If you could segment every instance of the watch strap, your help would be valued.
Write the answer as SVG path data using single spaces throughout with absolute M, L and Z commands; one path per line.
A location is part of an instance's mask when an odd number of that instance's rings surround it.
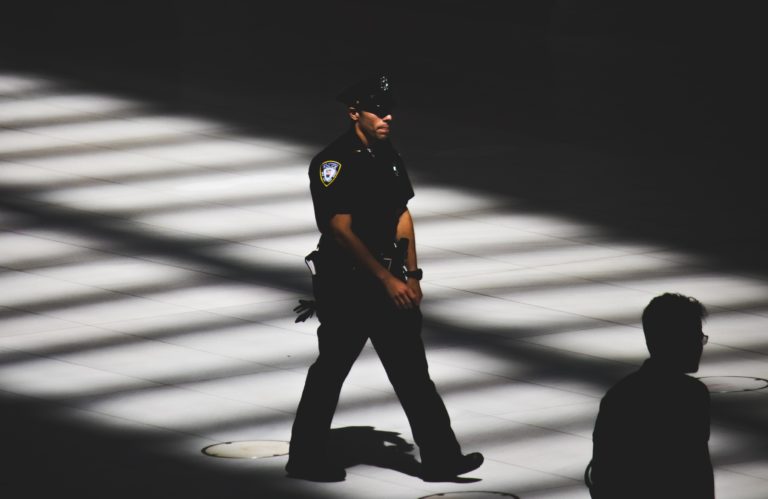
M 408 278 L 413 278 L 419 280 L 421 280 L 423 276 L 423 272 L 421 268 L 416 268 L 418 269 L 406 271 L 405 274 Z

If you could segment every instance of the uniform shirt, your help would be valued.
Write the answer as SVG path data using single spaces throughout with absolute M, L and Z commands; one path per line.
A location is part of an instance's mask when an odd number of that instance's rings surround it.
M 592 498 L 627 499 L 639 498 L 674 499 L 714 499 L 713 473 L 708 448 L 710 430 L 709 409 L 710 398 L 707 388 L 699 381 L 685 374 L 667 371 L 649 358 L 638 371 L 625 378 L 611 388 L 602 400 L 593 435 Z
M 379 141 L 367 147 L 357 137 L 353 127 L 312 159 L 309 169 L 310 186 L 317 225 L 321 233 L 320 253 L 337 261 L 352 262 L 352 257 L 336 243 L 330 232 L 330 220 L 336 214 L 351 214 L 352 230 L 375 256 L 392 247 L 399 218 L 407 207 L 407 202 L 414 195 L 410 181 L 402 159 L 389 141 Z

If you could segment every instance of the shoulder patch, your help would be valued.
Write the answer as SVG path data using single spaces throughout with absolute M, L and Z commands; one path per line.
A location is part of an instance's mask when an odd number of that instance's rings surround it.
M 342 165 L 337 161 L 325 161 L 321 164 L 320 173 L 320 177 L 321 181 L 325 187 L 330 186 L 338 176 L 340 172 Z

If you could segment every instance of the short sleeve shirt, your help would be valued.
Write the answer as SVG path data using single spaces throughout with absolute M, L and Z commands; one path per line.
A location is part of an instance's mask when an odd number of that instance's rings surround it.
M 593 463 L 592 476 L 597 492 L 593 497 L 625 498 L 629 499 L 654 497 L 660 499 L 688 497 L 699 499 L 710 499 L 714 497 L 712 469 L 708 451 L 709 429 L 709 392 L 699 380 L 680 373 L 669 373 L 661 370 L 649 359 L 638 371 L 628 376 L 611 388 L 602 400 L 593 435 Z
M 309 168 L 310 187 L 318 229 L 324 236 L 329 233 L 330 220 L 336 214 L 350 214 L 352 218 L 352 230 L 374 255 L 390 246 L 396 236 L 396 228 L 400 216 L 406 208 L 408 202 L 414 195 L 409 177 L 402 159 L 389 141 L 381 141 L 367 148 L 359 139 L 352 128 L 314 157 Z

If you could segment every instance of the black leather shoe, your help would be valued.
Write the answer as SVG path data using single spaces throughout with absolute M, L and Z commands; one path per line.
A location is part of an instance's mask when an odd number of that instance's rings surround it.
M 422 479 L 426 481 L 446 481 L 479 468 L 484 463 L 484 458 L 482 454 L 478 452 L 474 452 L 460 457 L 452 462 L 427 463 L 422 465 Z
M 289 462 L 286 466 L 287 477 L 301 479 L 318 482 L 337 482 L 345 480 L 346 474 L 344 468 L 330 464 L 321 462 L 303 463 L 299 465 Z

